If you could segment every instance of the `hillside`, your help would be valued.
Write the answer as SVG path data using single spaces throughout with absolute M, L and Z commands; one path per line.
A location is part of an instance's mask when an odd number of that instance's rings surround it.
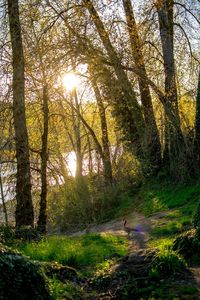
M 189 231 L 192 227 L 192 220 L 197 201 L 200 195 L 198 184 L 177 187 L 166 185 L 161 188 L 158 183 L 144 185 L 137 190 L 131 201 L 127 198 L 127 205 L 120 206 L 115 213 L 117 217 L 107 222 L 99 224 L 92 224 L 84 230 L 66 235 L 49 236 L 37 242 L 23 240 L 16 242 L 10 240 L 6 242 L 14 249 L 18 248 L 23 253 L 35 261 L 40 261 L 46 273 L 52 299 L 155 299 L 199 299 L 200 295 L 200 270 L 199 265 L 200 259 L 199 254 L 195 253 L 189 257 L 185 258 L 176 251 L 172 250 L 174 240 Z M 128 227 L 137 229 L 129 234 L 124 229 L 124 220 L 127 220 Z M 69 267 L 74 269 L 73 277 L 70 271 Z M 135 206 L 138 198 L 140 200 L 139 205 Z M 44 266 L 48 261 L 49 267 Z

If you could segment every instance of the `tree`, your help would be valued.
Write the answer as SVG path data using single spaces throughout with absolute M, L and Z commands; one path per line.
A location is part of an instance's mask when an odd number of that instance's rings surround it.
M 46 212 L 47 202 L 47 172 L 48 152 L 48 136 L 49 118 L 48 97 L 48 90 L 47 85 L 43 85 L 43 125 L 42 144 L 42 148 L 40 153 L 41 159 L 41 185 L 40 204 L 40 208 L 38 222 L 37 224 L 39 231 L 45 233 L 46 231 L 47 216 Z
M 94 90 L 98 107 L 101 125 L 102 141 L 102 154 L 103 168 L 105 183 L 108 184 L 112 184 L 113 180 L 112 171 L 111 157 L 110 152 L 109 142 L 108 133 L 108 129 L 106 117 L 106 113 L 101 94 L 96 81 L 91 75 L 91 80 L 92 86 Z
M 138 80 L 141 100 L 143 107 L 146 126 L 147 146 L 147 155 L 150 161 L 154 167 L 160 167 L 161 163 L 161 147 L 160 142 L 159 135 L 154 114 L 151 96 L 147 75 L 144 59 L 142 51 L 142 47 L 138 31 L 137 25 L 135 19 L 133 10 L 132 5 L 130 0 L 123 0 L 123 4 L 127 22 L 127 26 L 129 34 L 131 48 L 132 54 L 134 60 L 135 66 L 141 72 L 142 76 L 141 78 L 139 75 Z
M 194 155 L 196 158 L 196 163 L 197 161 L 198 170 L 200 167 L 200 72 L 199 70 L 198 86 L 197 90 L 196 103 L 196 110 L 195 127 L 195 131 L 194 148 Z
M 34 216 L 31 193 L 31 182 L 30 167 L 29 154 L 28 137 L 26 124 L 25 105 L 25 94 L 24 90 L 25 86 L 24 73 L 24 58 L 22 41 L 20 21 L 19 16 L 19 9 L 18 0 L 7 0 L 8 7 L 9 25 L 11 38 L 12 50 L 13 81 L 13 113 L 14 119 L 15 137 L 16 147 L 17 169 L 16 198 L 17 202 L 16 213 L 16 226 L 18 227 L 26 225 L 34 226 Z
M 160 34 L 163 56 L 164 63 L 165 81 L 165 100 L 167 109 L 171 111 L 171 115 L 174 119 L 166 118 L 166 126 L 165 139 L 166 141 L 164 154 L 168 156 L 168 152 L 170 157 L 164 158 L 165 161 L 171 161 L 180 157 L 181 152 L 183 152 L 184 144 L 183 133 L 182 135 L 180 120 L 178 105 L 178 97 L 176 81 L 176 77 L 174 55 L 174 14 L 173 10 L 174 8 L 174 4 L 172 0 L 163 0 L 155 2 L 156 4 L 158 15 Z

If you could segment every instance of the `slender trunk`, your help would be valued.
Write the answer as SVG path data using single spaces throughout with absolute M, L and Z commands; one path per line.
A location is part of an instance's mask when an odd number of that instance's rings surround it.
M 107 122 L 106 117 L 105 110 L 101 96 L 98 86 L 94 79 L 92 79 L 92 84 L 95 94 L 99 111 L 100 120 L 101 124 L 102 137 L 102 141 L 103 155 L 102 159 L 103 163 L 103 170 L 105 182 L 106 183 L 112 184 L 113 179 L 112 174 L 112 168 L 110 156 L 110 152 L 108 134 Z
M 127 23 L 130 40 L 131 50 L 132 50 L 132 54 L 136 68 L 140 70 L 144 77 L 138 77 L 139 88 L 141 97 L 141 101 L 144 109 L 144 114 L 146 126 L 148 144 L 146 145 L 147 149 L 147 156 L 154 167 L 159 167 L 161 163 L 161 147 L 160 142 L 159 135 L 154 114 L 151 96 L 150 90 L 147 81 L 147 76 L 141 44 L 140 37 L 139 37 L 137 25 L 135 19 L 133 10 L 132 5 L 130 0 L 123 0 L 123 4 L 126 16 Z
M 5 200 L 3 188 L 2 175 L 1 170 L 0 172 L 0 184 L 1 196 L 3 207 L 4 214 L 5 220 L 5 224 L 8 225 L 8 217 L 6 205 Z
M 72 97 L 71 102 L 72 100 L 72 106 L 73 104 L 74 101 L 74 104 L 76 111 L 74 110 L 73 106 L 72 107 L 73 119 L 73 124 L 75 136 L 76 162 L 76 175 L 75 173 L 76 178 L 78 178 L 82 177 L 82 166 L 83 164 L 82 159 L 81 146 L 81 142 L 80 123 L 80 106 L 78 101 L 78 97 L 76 89 L 75 88 L 72 92 Z
M 93 163 L 92 150 L 90 138 L 89 134 L 87 134 L 87 138 L 88 150 L 88 166 L 89 174 L 93 174 Z
M 194 148 L 194 154 L 196 158 L 196 163 L 197 161 L 198 168 L 200 168 L 200 72 L 199 70 L 198 87 L 196 101 L 196 110 L 195 127 L 195 131 Z
M 47 216 L 46 212 L 47 200 L 47 171 L 48 151 L 48 131 L 49 121 L 48 123 L 49 115 L 48 102 L 47 85 L 43 86 L 43 129 L 42 140 L 41 161 L 41 185 L 40 204 L 40 208 L 39 217 L 37 225 L 40 232 L 45 233 L 46 231 Z
M 14 121 L 15 135 L 16 147 L 17 169 L 16 198 L 17 202 L 15 219 L 16 217 L 16 228 L 24 225 L 34 226 L 34 216 L 31 193 L 31 184 L 30 165 L 29 156 L 28 137 L 26 124 L 25 107 L 25 94 L 24 87 L 25 89 L 24 70 L 24 60 L 23 49 L 19 16 L 18 0 L 8 0 L 8 11 L 10 32 L 11 36 L 12 50 L 12 55 L 13 59 L 12 63 L 13 69 L 13 111 Z

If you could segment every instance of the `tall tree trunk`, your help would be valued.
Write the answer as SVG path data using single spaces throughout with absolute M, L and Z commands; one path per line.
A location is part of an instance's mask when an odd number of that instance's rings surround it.
M 101 124 L 102 138 L 103 158 L 102 156 L 103 164 L 103 171 L 104 175 L 105 183 L 112 184 L 113 179 L 112 174 L 112 167 L 110 155 L 109 141 L 108 136 L 107 122 L 106 117 L 105 110 L 100 92 L 96 82 L 94 79 L 91 79 L 92 84 L 95 94 L 99 111 L 100 120 Z
M 149 156 L 150 161 L 154 167 L 159 167 L 161 163 L 161 147 L 160 142 L 159 135 L 154 114 L 151 96 L 150 90 L 147 81 L 147 76 L 141 44 L 140 37 L 139 37 L 137 25 L 135 19 L 133 10 L 132 5 L 130 0 L 123 0 L 123 4 L 126 16 L 127 23 L 130 40 L 131 50 L 132 50 L 132 54 L 136 68 L 140 70 L 144 77 L 138 77 L 139 88 L 141 97 L 141 101 L 144 109 L 144 114 L 146 126 L 148 144 L 146 145 L 147 149 L 147 156 Z
M 44 85 L 43 88 L 43 129 L 42 140 L 41 161 L 41 185 L 40 204 L 40 208 L 38 221 L 37 225 L 40 232 L 45 233 L 46 231 L 47 216 L 46 212 L 47 200 L 47 171 L 48 151 L 48 135 L 49 117 L 48 98 L 47 85 Z
M 198 164 L 198 170 L 200 167 L 200 72 L 199 70 L 198 86 L 196 102 L 196 110 L 195 127 L 195 131 L 194 148 L 194 155 L 196 158 L 197 166 Z
M 123 93 L 123 103 L 119 104 L 124 106 L 123 110 L 125 114 L 120 116 L 123 118 L 123 122 L 127 129 L 129 137 L 133 140 L 137 139 L 140 148 L 140 152 L 143 151 L 143 140 L 145 128 L 145 124 L 140 105 L 138 104 L 135 93 L 129 80 L 127 75 L 123 69 L 121 62 L 111 42 L 108 34 L 96 10 L 93 5 L 91 0 L 83 0 L 84 5 L 88 10 L 93 21 L 96 27 L 97 31 L 106 50 L 109 57 L 111 63 L 115 71 L 116 75 L 118 79 L 118 83 Z
M 169 140 L 170 140 L 169 147 L 170 147 L 169 151 L 172 161 L 175 157 L 179 157 L 180 153 L 183 149 L 184 142 L 183 135 L 181 129 L 180 123 L 180 119 L 178 107 L 178 101 L 176 81 L 176 77 L 174 55 L 174 36 L 173 13 L 173 0 L 158 0 L 157 3 L 158 18 L 159 22 L 161 42 L 164 62 L 165 80 L 165 89 L 166 105 L 173 115 L 176 120 L 176 127 L 174 127 L 174 123 L 168 118 L 169 124 Z
M 18 0 L 8 0 L 8 11 L 10 32 L 11 36 L 12 50 L 12 55 L 13 59 L 12 63 L 13 69 L 13 109 L 14 121 L 15 135 L 16 147 L 17 169 L 16 197 L 17 202 L 16 211 L 16 226 L 18 227 L 26 225 L 34 226 L 34 216 L 31 193 L 31 184 L 30 165 L 29 156 L 28 137 L 26 124 L 25 107 L 25 96 L 24 89 L 25 85 L 24 74 L 24 60 L 23 49 L 19 16 L 19 11 Z

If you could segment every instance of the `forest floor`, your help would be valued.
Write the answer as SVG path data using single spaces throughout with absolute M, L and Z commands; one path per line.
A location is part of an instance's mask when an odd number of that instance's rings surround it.
M 178 211 L 175 209 L 169 209 L 153 214 L 149 217 L 147 217 L 142 214 L 136 212 L 132 212 L 120 218 L 104 223 L 96 225 L 92 225 L 84 230 L 80 231 L 70 234 L 70 236 L 79 236 L 90 233 L 99 234 L 110 234 L 120 236 L 125 236 L 129 241 L 129 255 L 131 258 L 134 254 L 143 253 L 139 251 L 145 251 L 145 249 L 150 249 L 149 241 L 153 239 L 151 235 L 152 230 L 164 227 L 168 224 L 169 220 L 169 215 L 172 215 Z M 190 286 L 194 286 L 199 291 L 194 295 L 190 295 L 172 298 L 175 299 L 186 299 L 195 300 L 200 299 L 200 265 L 193 265 L 192 267 L 188 267 L 189 272 L 187 278 L 183 280 L 181 278 L 177 284 L 181 284 Z M 128 221 L 127 222 L 127 226 L 135 230 L 129 234 L 124 230 L 124 220 Z

